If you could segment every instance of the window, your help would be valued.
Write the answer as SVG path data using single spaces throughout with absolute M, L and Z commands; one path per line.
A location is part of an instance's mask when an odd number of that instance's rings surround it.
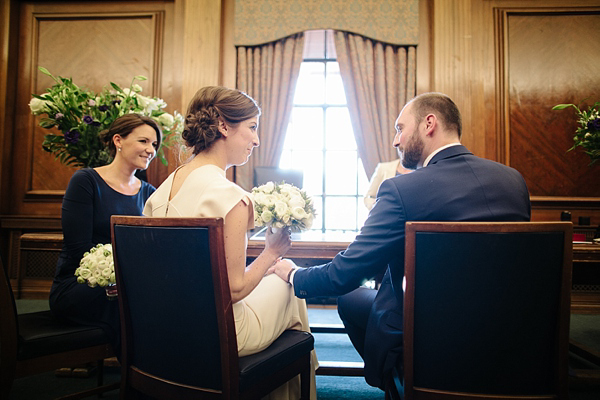
M 332 31 L 307 31 L 305 35 L 305 48 L 291 114 L 279 167 L 285 169 L 298 169 L 304 172 L 304 188 L 313 199 L 318 214 L 313 225 L 314 230 L 357 230 L 361 228 L 368 212 L 363 203 L 363 196 L 368 187 L 368 181 L 358 153 L 336 56 Z

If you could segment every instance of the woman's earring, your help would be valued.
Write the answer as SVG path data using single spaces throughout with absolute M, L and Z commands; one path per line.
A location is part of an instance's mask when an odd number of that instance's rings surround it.
M 120 148 L 119 146 L 118 151 L 121 152 L 122 150 L 121 146 Z

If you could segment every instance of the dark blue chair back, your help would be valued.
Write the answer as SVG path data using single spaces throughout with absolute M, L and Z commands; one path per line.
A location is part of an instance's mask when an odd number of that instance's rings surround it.
M 217 270 L 226 268 L 223 243 L 223 219 L 177 219 L 176 225 L 171 218 L 138 218 L 118 217 L 113 223 L 113 244 L 120 310 L 125 322 L 122 328 L 123 354 L 122 364 L 134 367 L 145 374 L 182 385 L 193 386 L 218 391 L 223 389 L 222 380 L 224 364 L 235 371 L 235 377 L 239 374 L 237 366 L 237 348 L 234 324 L 227 325 L 224 315 L 232 312 L 228 281 L 222 280 Z M 221 347 L 220 336 L 226 337 L 232 344 L 231 349 Z
M 567 362 L 572 253 L 572 223 L 431 223 L 409 222 L 406 227 L 405 355 L 404 362 L 405 391 L 407 400 L 421 391 L 454 394 L 458 397 L 473 394 L 520 396 L 546 395 L 550 398 L 565 396 L 567 391 Z

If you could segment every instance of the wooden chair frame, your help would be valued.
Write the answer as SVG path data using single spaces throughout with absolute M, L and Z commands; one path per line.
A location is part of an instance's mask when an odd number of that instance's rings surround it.
M 112 216 L 111 223 L 112 244 L 115 257 L 115 268 L 118 288 L 122 288 L 119 258 L 119 241 L 115 234 L 115 226 L 196 228 L 200 227 L 208 229 L 211 265 L 216 301 L 219 334 L 221 345 L 221 363 L 222 391 L 186 385 L 170 381 L 143 371 L 130 363 L 130 350 L 133 345 L 131 338 L 131 315 L 126 306 L 128 302 L 127 292 L 119 289 L 119 302 L 122 325 L 122 371 L 121 394 L 122 398 L 129 398 L 133 389 L 157 398 L 200 399 L 253 399 L 262 397 L 299 374 L 301 378 L 301 398 L 308 399 L 310 392 L 310 352 L 288 365 L 259 380 L 244 392 L 239 393 L 240 379 L 240 360 L 245 359 L 238 356 L 236 333 L 233 312 L 233 306 L 227 273 L 224 245 L 223 218 L 167 218 Z M 290 332 L 284 332 L 283 336 Z
M 36 357 L 19 359 L 19 317 L 16 311 L 16 306 L 11 286 L 0 259 L 0 313 L 2 320 L 0 327 L 0 398 L 8 398 L 14 379 L 33 375 L 63 367 L 94 362 L 98 363 L 98 387 L 67 396 L 61 398 L 68 399 L 79 399 L 119 388 L 119 383 L 103 385 L 103 362 L 105 358 L 113 357 L 114 353 L 109 343 L 97 344 L 68 351 L 51 353 Z M 28 315 L 41 314 L 51 318 L 50 311 L 34 313 Z M 81 332 L 90 331 L 89 327 L 81 326 Z M 70 325 L 67 329 L 74 329 Z M 57 326 L 62 325 L 56 321 Z
M 536 399 L 568 399 L 568 352 L 571 278 L 572 262 L 572 224 L 568 222 L 473 222 L 406 222 L 405 267 L 406 290 L 404 296 L 404 361 L 403 384 L 404 395 L 407 400 L 416 399 L 433 399 L 437 400 L 456 399 L 494 399 L 501 400 L 531 399 L 531 396 L 517 396 L 444 392 L 414 387 L 414 377 L 413 364 L 415 279 L 415 240 L 417 232 L 461 232 L 502 233 L 525 232 L 562 232 L 564 236 L 563 245 L 562 276 L 560 284 L 560 294 L 559 307 L 557 311 L 559 324 L 557 339 L 555 345 L 556 358 L 555 375 L 557 377 L 555 394 L 545 396 L 535 396 Z M 397 394 L 387 398 L 399 398 Z

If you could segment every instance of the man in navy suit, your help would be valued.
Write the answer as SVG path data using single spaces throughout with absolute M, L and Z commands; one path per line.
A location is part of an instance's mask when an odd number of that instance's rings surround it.
M 393 144 L 399 150 L 404 168 L 416 169 L 413 173 L 398 176 L 385 180 L 380 187 L 375 205 L 354 242 L 327 264 L 309 268 L 298 268 L 289 260 L 282 260 L 272 268 L 276 274 L 293 285 L 296 296 L 303 298 L 322 296 L 338 296 L 338 311 L 352 342 L 365 362 L 365 378 L 370 385 L 383 388 L 385 375 L 402 359 L 402 330 L 405 223 L 409 221 L 528 221 L 530 217 L 530 198 L 524 179 L 516 170 L 502 164 L 476 157 L 460 144 L 462 127 L 460 113 L 456 105 L 448 96 L 438 93 L 426 93 L 416 97 L 405 106 L 396 120 L 396 133 Z M 382 270 L 386 271 L 379 290 L 374 290 L 359 286 Z

